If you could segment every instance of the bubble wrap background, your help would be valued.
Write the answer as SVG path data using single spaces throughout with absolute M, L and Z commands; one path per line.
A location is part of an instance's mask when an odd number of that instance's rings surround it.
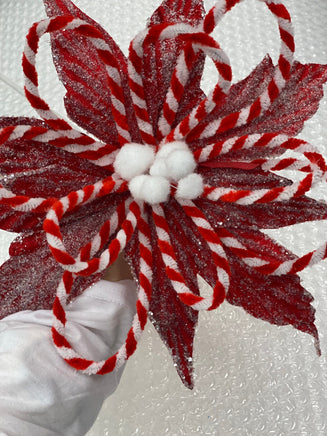
M 317 312 L 317 325 L 321 336 L 322 358 L 316 356 L 312 338 L 289 327 L 276 327 L 250 317 L 241 309 L 225 304 L 213 313 L 201 313 L 197 333 L 194 356 L 195 374 L 195 390 L 189 391 L 183 387 L 176 374 L 168 352 L 162 344 L 152 326 L 148 325 L 136 354 L 130 359 L 118 390 L 106 402 L 88 436 L 151 436 L 234 435 L 238 436 L 281 435 L 323 436 L 327 434 L 327 261 L 302 274 L 304 286 L 314 295 Z M 215 35 L 232 60 L 234 80 L 244 78 L 268 51 L 276 61 L 278 55 L 279 41 L 276 22 L 264 5 L 255 0 L 246 0 L 225 17 Z M 2 115 L 33 115 L 33 111 L 17 91 L 22 89 L 21 55 L 25 35 L 31 23 L 45 17 L 41 0 L 0 0 L 0 111 Z M 144 27 L 146 19 L 159 4 L 161 0 L 76 0 L 76 4 L 105 27 L 126 52 L 131 38 Z M 296 33 L 296 58 L 301 61 L 327 63 L 327 0 L 284 0 L 291 13 Z M 327 237 L 327 223 L 310 223 L 279 231 L 268 232 L 279 241 L 298 254 L 311 250 Z M 65 113 L 62 104 L 63 89 L 58 83 L 49 55 L 49 39 L 41 41 L 39 72 L 41 80 L 41 93 L 58 113 Z M 316 145 L 327 156 L 327 99 L 324 98 L 317 115 L 306 124 L 302 137 Z M 217 80 L 215 71 L 209 63 L 202 86 L 207 90 Z M 4 261 L 12 235 L 1 232 L 0 254 Z M 325 186 L 316 189 L 312 195 L 316 198 L 327 198 Z M 206 0 L 207 9 L 213 5 L 213 0 Z

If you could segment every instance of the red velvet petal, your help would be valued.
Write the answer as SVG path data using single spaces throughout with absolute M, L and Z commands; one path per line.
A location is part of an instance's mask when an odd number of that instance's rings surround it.
M 170 82 L 172 74 L 176 64 L 176 60 L 180 52 L 182 46 L 181 42 L 174 40 L 167 40 L 148 45 L 144 47 L 144 87 L 149 114 L 156 132 L 157 124 Z M 154 13 L 149 22 L 149 26 L 165 23 L 172 23 L 181 22 L 194 25 L 197 25 L 203 17 L 204 11 L 202 0 L 191 0 L 187 1 L 165 0 Z M 204 65 L 204 56 L 200 55 L 192 67 L 189 80 L 185 88 L 184 94 L 181 101 L 175 124 L 187 115 L 192 108 L 205 96 L 200 88 L 200 83 Z
M 104 64 L 99 58 L 92 44 L 82 37 L 75 31 L 57 32 L 51 35 L 54 62 L 60 79 L 66 88 L 65 107 L 70 118 L 83 128 L 105 142 L 119 146 L 117 132 L 111 111 L 111 97 Z M 97 28 L 102 34 L 119 64 L 122 81 L 122 85 L 126 104 L 126 113 L 132 138 L 136 143 L 140 139 L 132 106 L 127 75 L 127 65 L 125 57 L 117 45 L 102 27 L 81 11 L 69 0 L 43 0 L 49 17 L 60 15 L 71 15 L 84 20 Z

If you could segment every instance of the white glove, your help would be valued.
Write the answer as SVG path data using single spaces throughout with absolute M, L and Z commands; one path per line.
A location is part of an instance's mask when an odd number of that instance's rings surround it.
M 114 392 L 120 380 L 123 368 L 112 373 L 102 376 L 87 376 L 76 371 L 63 361 L 56 351 L 51 340 L 50 330 L 52 323 L 52 312 L 47 310 L 20 312 L 9 316 L 0 321 L 0 435 L 13 436 L 82 436 L 89 430 L 97 416 L 105 398 Z M 136 291 L 134 283 L 128 279 L 120 282 L 101 281 L 90 288 L 67 307 L 67 338 L 84 357 L 96 360 L 107 358 L 113 354 L 124 342 L 135 312 Z

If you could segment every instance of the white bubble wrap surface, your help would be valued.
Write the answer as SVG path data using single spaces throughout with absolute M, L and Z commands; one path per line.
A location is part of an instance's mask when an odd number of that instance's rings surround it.
M 277 327 L 253 318 L 241 309 L 224 304 L 215 312 L 200 314 L 194 351 L 195 389 L 189 392 L 179 380 L 169 354 L 151 325 L 147 326 L 139 348 L 128 364 L 117 392 L 108 399 L 88 436 L 160 436 L 225 435 L 246 436 L 325 436 L 327 431 L 327 264 L 326 261 L 302 274 L 303 284 L 315 297 L 316 317 L 321 340 L 322 357 L 317 357 L 311 337 L 290 327 Z M 276 22 L 263 4 L 255 0 L 246 0 L 226 16 L 214 34 L 230 57 L 235 81 L 245 77 L 268 51 L 276 61 L 279 49 L 279 39 Z M 33 115 L 33 110 L 15 88 L 22 89 L 23 79 L 20 64 L 25 35 L 31 23 L 45 17 L 41 0 L 0 0 L 0 107 L 2 115 Z M 126 53 L 131 37 L 145 26 L 146 19 L 159 4 L 161 0 L 76 0 L 76 4 L 105 27 Z M 327 63 L 327 0 L 284 0 L 291 13 L 295 29 L 297 59 L 303 62 Z M 327 223 L 306 223 L 287 229 L 268 233 L 299 255 L 311 250 L 327 237 Z M 62 102 L 63 89 L 58 83 L 49 52 L 49 40 L 43 39 L 41 43 L 39 70 L 41 82 L 41 94 L 57 112 L 64 113 Z M 327 98 L 321 102 L 319 111 L 306 125 L 301 136 L 315 145 L 327 156 Z M 216 72 L 209 62 L 202 86 L 207 90 L 216 82 Z M 1 232 L 1 258 L 5 259 L 11 235 Z M 317 198 L 326 198 L 326 186 L 321 186 L 312 194 Z M 206 0 L 207 10 L 214 4 L 214 0 Z

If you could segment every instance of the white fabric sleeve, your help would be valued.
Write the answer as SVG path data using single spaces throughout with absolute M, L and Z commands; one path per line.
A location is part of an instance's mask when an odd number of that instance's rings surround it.
M 119 382 L 123 369 L 103 376 L 87 376 L 76 371 L 63 361 L 52 344 L 50 330 L 52 323 L 52 312 L 47 310 L 18 312 L 5 318 L 0 322 L 0 436 L 15 436 L 83 436 L 89 429 L 95 420 L 105 398 L 114 392 Z M 120 282 L 111 282 L 101 281 L 89 288 L 68 306 L 67 315 L 67 337 L 79 352 L 88 358 L 95 360 L 107 358 L 115 352 L 124 342 L 135 312 L 136 292 L 134 283 L 128 279 Z

